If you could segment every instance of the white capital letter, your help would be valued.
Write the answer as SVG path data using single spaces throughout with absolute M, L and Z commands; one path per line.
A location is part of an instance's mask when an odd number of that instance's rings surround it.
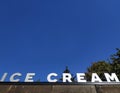
M 55 73 L 50 73 L 47 77 L 48 82 L 57 82 L 57 79 L 51 79 L 52 76 L 56 76 L 54 77 L 59 76 Z
M 16 75 L 17 76 L 19 77 L 23 75 L 20 73 L 15 73 L 11 75 L 10 80 L 12 82 L 19 82 L 21 80 L 19 79 L 15 79 Z
M 115 73 L 112 73 L 111 76 L 107 73 L 104 73 L 104 74 L 106 78 L 107 82 L 111 82 L 111 80 L 113 81 L 116 80 L 114 81 L 119 82 L 119 80 Z
M 72 77 L 70 73 L 63 73 L 63 82 L 68 82 L 66 81 L 71 82 L 73 81 L 71 79 Z
M 3 82 L 7 76 L 8 73 L 4 73 L 0 81 Z
M 80 82 L 85 82 L 87 81 L 83 78 L 85 78 L 85 74 L 83 73 L 77 73 L 77 81 Z
M 33 77 L 34 75 L 35 77 L 35 73 L 27 73 L 25 80 L 25 82 L 34 82 Z
M 92 80 L 90 81 L 95 82 L 102 82 L 102 81 L 98 75 L 96 74 L 98 73 L 92 73 Z

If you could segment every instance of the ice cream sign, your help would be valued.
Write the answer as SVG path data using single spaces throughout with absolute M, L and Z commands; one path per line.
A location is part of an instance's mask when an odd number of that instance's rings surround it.
M 15 73 L 14 73 L 8 76 L 8 73 L 3 73 L 1 77 L 0 75 L 0 82 L 5 82 L 7 77 L 9 80 L 9 82 L 20 82 L 21 81 L 20 78 L 23 77 L 22 73 L 17 73 L 19 72 Z M 104 73 L 105 79 L 106 77 L 106 82 L 112 82 L 112 81 L 116 82 L 120 82 L 119 79 L 115 73 L 110 73 L 112 74 L 106 73 Z M 46 77 L 47 81 L 50 82 L 59 82 L 59 78 L 58 77 L 62 75 L 59 75 L 56 73 L 49 73 Z M 85 73 L 76 73 L 76 82 L 83 82 L 81 83 L 85 82 L 84 83 L 88 82 L 86 78 Z M 34 78 L 36 74 L 37 73 L 26 73 L 25 77 L 24 78 L 24 82 L 35 82 L 34 79 Z M 62 82 L 72 82 L 71 77 L 72 79 L 72 75 L 69 73 L 64 73 L 63 72 L 62 77 Z M 91 81 L 89 81 L 94 83 L 97 82 L 103 82 L 100 77 L 99 77 L 97 73 L 92 73 Z

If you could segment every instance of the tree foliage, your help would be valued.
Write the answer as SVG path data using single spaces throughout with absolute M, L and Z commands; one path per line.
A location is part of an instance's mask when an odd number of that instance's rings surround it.
M 120 49 L 117 48 L 116 50 L 117 50 L 116 54 L 113 54 L 110 58 L 111 60 L 110 61 L 112 68 L 112 72 L 115 72 L 117 75 L 119 79 L 120 77 Z
M 97 73 L 103 81 L 105 80 L 104 73 L 117 73 L 115 74 L 119 77 L 117 78 L 120 78 L 120 49 L 117 48 L 117 50 L 116 48 L 117 52 L 111 56 L 110 57 L 110 62 L 102 61 L 94 62 L 91 66 L 87 68 L 86 76 L 87 80 L 90 80 L 91 78 L 92 73 Z
M 110 73 L 111 71 L 111 65 L 108 63 L 104 61 L 100 61 L 98 62 L 94 62 L 87 70 L 86 74 L 86 78 L 88 81 L 92 81 L 91 80 L 92 73 L 97 73 L 104 82 L 105 80 L 104 73 L 107 72 L 105 73 Z
M 98 75 L 101 79 L 101 80 L 106 81 L 106 79 L 104 75 L 104 73 L 117 73 L 115 74 L 119 77 L 117 78 L 120 78 L 120 49 L 117 48 L 117 50 L 116 48 L 117 52 L 115 54 L 111 55 L 109 59 L 111 60 L 109 61 L 103 61 L 93 62 L 91 66 L 87 68 L 86 77 L 87 80 L 90 81 L 91 81 L 92 73 L 97 73 Z M 77 77 L 72 75 L 74 74 L 71 74 L 71 73 L 67 66 L 66 65 L 65 71 L 64 69 L 63 73 L 70 73 L 72 76 L 71 81 L 72 80 L 73 82 L 77 81 L 75 80 L 76 78 Z M 62 78 L 59 80 L 62 81 Z

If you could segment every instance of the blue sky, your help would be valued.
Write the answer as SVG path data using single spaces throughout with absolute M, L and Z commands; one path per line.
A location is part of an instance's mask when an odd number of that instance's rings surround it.
M 60 75 L 65 68 L 65 66 L 68 66 L 72 73 L 81 72 L 85 72 L 87 67 L 93 62 L 101 60 L 107 60 L 111 54 L 116 53 L 115 48 L 120 48 L 120 2 L 119 0 L 22 0 L 18 1 L 14 0 L 0 0 L 0 77 L 4 72 L 8 72 L 10 76 L 10 74 L 16 72 L 21 72 L 23 75 L 22 80 L 24 77 L 26 72 L 35 72 L 37 75 L 35 79 L 39 78 L 44 81 L 46 80 L 46 76 L 48 73 L 55 72 Z

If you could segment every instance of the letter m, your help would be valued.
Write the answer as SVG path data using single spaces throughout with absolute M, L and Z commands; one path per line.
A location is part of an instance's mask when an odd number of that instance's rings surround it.
M 119 82 L 119 80 L 115 73 L 111 73 L 111 75 L 108 73 L 104 73 L 105 76 L 108 83 L 109 82 L 114 81 Z

